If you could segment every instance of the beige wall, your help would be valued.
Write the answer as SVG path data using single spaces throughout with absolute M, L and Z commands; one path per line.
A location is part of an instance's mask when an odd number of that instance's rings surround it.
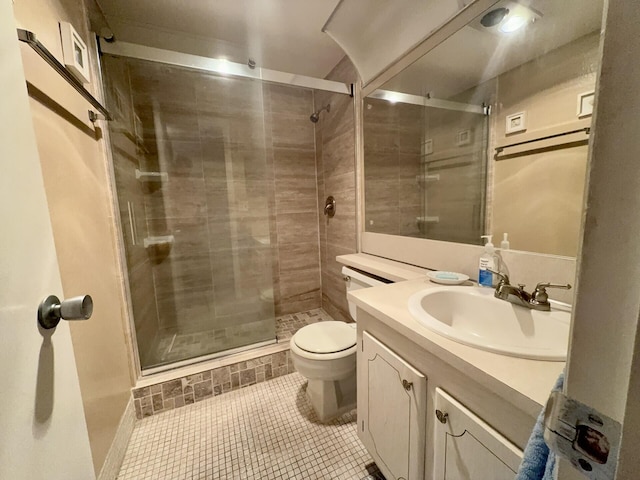
M 100 133 L 88 122 L 87 113 L 89 105 L 28 47 L 23 44 L 22 53 L 31 99 L 31 105 L 64 292 L 67 297 L 88 293 L 94 298 L 94 315 L 89 321 L 72 324 L 71 331 L 95 470 L 100 470 L 130 396 L 131 380 L 125 331 L 124 306 L 119 273 L 106 162 Z M 36 0 L 22 0 L 15 3 L 14 12 L 19 25 L 36 33 L 40 41 L 58 58 L 62 59 L 58 20 L 70 21 L 89 45 L 91 40 L 82 3 L 70 1 Z
M 499 243 L 504 232 L 508 232 L 512 249 L 576 257 L 580 231 L 588 147 L 584 144 L 539 153 L 530 151 L 516 157 L 494 162 L 493 195 L 491 210 L 491 231 L 495 236 L 494 243 Z M 579 94 L 594 90 L 598 59 L 599 33 L 584 37 L 499 76 L 496 83 L 496 101 L 492 126 L 491 156 L 496 145 L 520 141 L 525 134 L 528 139 L 538 131 L 556 127 L 561 131 L 573 130 L 577 121 L 577 98 Z M 506 116 L 526 110 L 526 132 L 505 135 Z
M 320 251 L 322 282 L 322 308 L 337 320 L 350 320 L 346 298 L 345 284 L 341 272 L 341 265 L 336 262 L 336 256 L 356 252 L 356 211 L 355 170 L 355 127 L 353 98 L 346 95 L 315 91 L 315 109 L 331 104 L 331 112 L 321 112 L 319 122 L 315 124 L 316 157 L 318 189 L 318 206 L 322 209 L 328 196 L 332 195 L 336 201 L 336 215 L 332 218 L 319 214 Z M 326 78 L 346 83 L 355 83 L 357 79 L 357 72 L 348 58 L 344 58 Z

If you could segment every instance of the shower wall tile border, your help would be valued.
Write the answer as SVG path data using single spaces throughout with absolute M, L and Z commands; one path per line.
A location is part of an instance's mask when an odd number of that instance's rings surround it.
M 136 418 L 140 419 L 197 402 L 242 388 L 295 372 L 289 351 L 287 350 L 240 362 L 153 385 L 143 387 L 132 390 Z

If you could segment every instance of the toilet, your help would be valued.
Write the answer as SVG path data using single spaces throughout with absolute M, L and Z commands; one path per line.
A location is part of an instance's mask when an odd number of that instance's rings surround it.
M 356 404 L 356 357 L 357 347 L 356 324 L 339 321 L 327 321 L 307 325 L 294 334 L 290 341 L 290 353 L 294 366 L 299 373 L 308 380 L 306 392 L 309 401 L 321 422 L 327 422 L 354 408 Z M 343 266 L 342 271 L 345 280 L 347 292 L 370 287 L 384 285 L 391 282 L 376 278 L 362 272 Z M 349 315 L 356 321 L 356 305 L 349 301 Z

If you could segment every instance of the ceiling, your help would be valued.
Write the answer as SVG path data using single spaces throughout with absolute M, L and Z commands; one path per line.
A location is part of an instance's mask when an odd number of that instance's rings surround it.
M 255 59 L 259 67 L 314 77 L 324 78 L 345 54 L 336 43 L 327 35 L 320 30 L 340 0 L 97 0 L 117 40 L 216 58 L 225 58 L 233 62 L 246 63 L 249 57 Z

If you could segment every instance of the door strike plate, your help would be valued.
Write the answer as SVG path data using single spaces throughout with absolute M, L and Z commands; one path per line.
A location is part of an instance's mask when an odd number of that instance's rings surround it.
M 572 465 L 587 477 L 593 480 L 614 480 L 616 470 L 621 430 L 621 425 L 612 419 L 596 411 L 590 407 L 566 396 L 560 392 L 554 392 L 550 395 L 545 409 L 544 420 L 544 438 L 551 450 L 560 456 L 570 461 Z

